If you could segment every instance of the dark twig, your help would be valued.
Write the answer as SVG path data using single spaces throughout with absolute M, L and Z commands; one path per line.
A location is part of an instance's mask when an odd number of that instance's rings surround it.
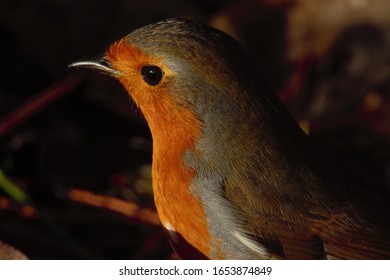
M 36 95 L 20 107 L 15 110 L 1 120 L 0 121 L 0 138 L 7 134 L 10 131 L 27 120 L 32 116 L 47 106 L 51 103 L 63 96 L 71 92 L 76 86 L 80 84 L 81 80 L 80 76 L 76 75 L 72 75 L 60 81 L 47 89 Z

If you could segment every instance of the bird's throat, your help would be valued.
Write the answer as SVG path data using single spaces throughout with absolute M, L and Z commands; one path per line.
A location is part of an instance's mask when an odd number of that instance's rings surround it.
M 209 254 L 210 248 L 209 235 L 207 221 L 204 208 L 202 206 L 200 200 L 190 189 L 191 182 L 195 176 L 195 170 L 184 163 L 183 156 L 189 151 L 194 152 L 196 140 L 200 133 L 200 124 L 198 119 L 189 111 L 181 111 L 174 109 L 169 111 L 169 119 L 174 121 L 169 121 L 164 119 L 164 114 L 158 114 L 161 116 L 157 121 L 155 117 L 148 121 L 152 133 L 153 141 L 153 167 L 152 171 L 153 179 L 153 185 L 155 201 L 160 219 L 163 225 L 169 232 L 168 236 L 174 248 L 182 258 L 204 258 Z M 146 117 L 148 120 L 148 113 L 144 111 Z

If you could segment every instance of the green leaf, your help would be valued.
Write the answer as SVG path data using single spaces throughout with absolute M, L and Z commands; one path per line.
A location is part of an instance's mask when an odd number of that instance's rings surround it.
M 9 180 L 2 170 L 0 168 L 0 189 L 1 189 L 5 192 L 11 197 L 17 201 L 24 203 L 28 202 L 28 197 L 26 193 L 19 187 L 15 184 Z

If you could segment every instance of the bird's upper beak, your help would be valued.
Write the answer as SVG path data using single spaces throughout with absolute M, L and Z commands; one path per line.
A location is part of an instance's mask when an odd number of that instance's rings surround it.
M 69 67 L 83 68 L 94 69 L 104 74 L 110 75 L 111 76 L 116 77 L 120 75 L 120 71 L 117 70 L 113 68 L 112 67 L 108 60 L 104 58 L 99 59 L 87 61 L 80 61 L 69 64 Z

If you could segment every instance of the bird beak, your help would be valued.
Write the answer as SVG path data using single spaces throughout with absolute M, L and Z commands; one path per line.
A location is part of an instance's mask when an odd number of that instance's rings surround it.
M 69 67 L 82 68 L 93 69 L 105 74 L 115 77 L 119 76 L 121 72 L 113 68 L 107 59 L 103 58 L 100 58 L 102 59 L 87 61 L 82 61 L 76 62 L 69 64 Z

